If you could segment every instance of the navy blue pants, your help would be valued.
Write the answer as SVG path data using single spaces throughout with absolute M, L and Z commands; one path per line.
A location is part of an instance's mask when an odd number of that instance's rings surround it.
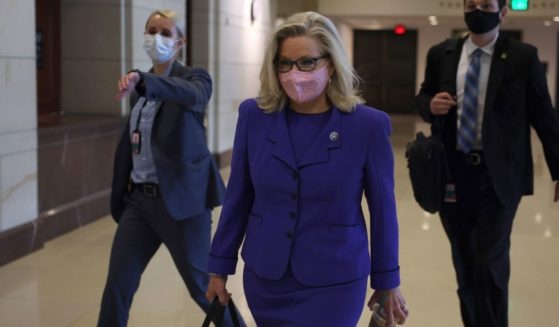
M 510 238 L 514 218 L 518 204 L 507 206 L 502 205 L 496 194 L 484 163 L 474 166 L 460 160 L 455 168 L 456 191 L 457 203 L 444 203 L 441 209 L 440 214 L 444 229 L 451 243 L 452 257 L 458 284 L 458 294 L 460 302 L 462 319 L 465 327 L 508 327 L 508 285 L 510 277 Z
M 210 306 L 205 297 L 208 282 L 207 265 L 209 253 L 211 233 L 211 214 L 209 210 L 199 215 L 180 221 L 175 220 L 169 215 L 161 198 L 152 198 L 146 196 L 138 190 L 133 190 L 126 200 L 126 207 L 118 226 L 112 247 L 107 280 L 102 300 L 98 326 L 126 326 L 133 297 L 139 286 L 141 276 L 147 265 L 162 243 L 167 247 L 191 297 L 206 312 Z M 225 325 L 230 326 L 230 317 L 226 317 Z

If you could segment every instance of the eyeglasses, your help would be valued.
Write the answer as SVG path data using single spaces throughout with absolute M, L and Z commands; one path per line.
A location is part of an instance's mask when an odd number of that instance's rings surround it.
M 304 58 L 294 61 L 289 60 L 285 59 L 277 59 L 276 64 L 277 68 L 280 73 L 285 73 L 290 71 L 295 63 L 299 71 L 305 72 L 309 72 L 315 70 L 318 62 L 322 59 L 328 57 L 326 54 L 322 56 L 313 58 Z

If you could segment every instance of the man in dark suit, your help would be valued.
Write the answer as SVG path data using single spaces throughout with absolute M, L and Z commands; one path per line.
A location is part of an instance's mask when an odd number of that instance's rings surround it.
M 553 181 L 559 180 L 559 113 L 552 107 L 543 66 L 539 61 L 536 48 L 499 34 L 500 23 L 507 13 L 506 0 L 465 0 L 465 20 L 471 34 L 462 40 L 447 40 L 432 47 L 428 54 L 425 78 L 416 100 L 416 106 L 422 118 L 428 122 L 441 122 L 442 137 L 447 154 L 451 177 L 446 186 L 446 192 L 440 212 L 442 223 L 451 244 L 453 262 L 457 277 L 462 318 L 465 326 L 508 326 L 508 285 L 510 273 L 510 235 L 516 210 L 522 196 L 533 193 L 533 166 L 531 154 L 530 126 L 535 129 L 543 145 L 545 156 Z M 555 184 L 555 201 L 559 200 L 559 183 Z

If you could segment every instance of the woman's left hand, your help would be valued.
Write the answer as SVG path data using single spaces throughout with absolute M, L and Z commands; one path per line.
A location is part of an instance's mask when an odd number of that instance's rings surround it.
M 140 79 L 140 75 L 136 72 L 130 72 L 122 77 L 118 82 L 118 92 L 116 97 L 118 101 L 119 100 L 126 96 L 133 90 Z
M 368 307 L 373 311 L 373 306 L 376 302 L 382 307 L 386 316 L 386 327 L 392 327 L 398 324 L 404 324 L 409 314 L 406 304 L 405 300 L 398 287 L 393 289 L 385 290 L 376 290 L 370 299 L 368 303 Z

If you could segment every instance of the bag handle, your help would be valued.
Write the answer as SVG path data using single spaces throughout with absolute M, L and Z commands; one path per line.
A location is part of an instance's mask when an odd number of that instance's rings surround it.
M 209 327 L 212 320 L 216 327 L 220 327 L 222 326 L 225 313 L 226 306 L 221 305 L 221 304 L 216 296 L 211 304 L 206 316 L 203 322 L 202 327 Z M 237 327 L 241 327 L 238 316 L 236 306 L 231 298 L 227 306 L 229 309 L 231 317 L 233 324 L 233 326 Z

